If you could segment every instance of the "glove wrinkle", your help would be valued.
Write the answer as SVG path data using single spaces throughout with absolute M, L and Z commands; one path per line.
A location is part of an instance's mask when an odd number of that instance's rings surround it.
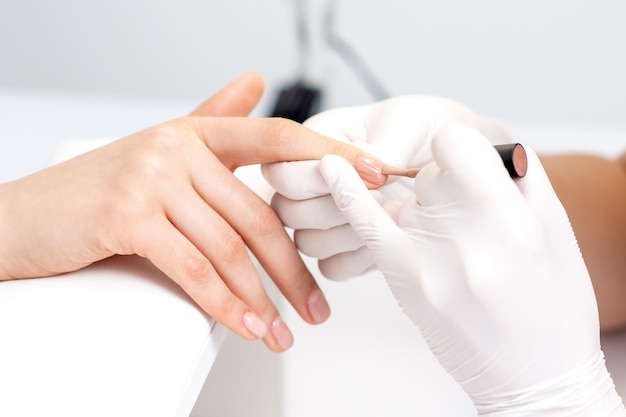
M 471 394 L 479 416 L 501 416 L 505 417 L 520 416 L 569 416 L 598 417 L 615 415 L 622 407 L 621 399 L 615 392 L 613 382 L 608 376 L 602 352 L 596 352 L 588 361 L 556 378 L 522 390 L 501 391 L 497 389 L 488 397 L 490 401 L 485 401 L 483 396 L 479 402 Z

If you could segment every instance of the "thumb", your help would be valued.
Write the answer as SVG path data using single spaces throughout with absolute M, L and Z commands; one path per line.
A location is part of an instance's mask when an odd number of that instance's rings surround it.
M 353 167 L 345 159 L 335 155 L 329 155 L 322 158 L 319 168 L 322 176 L 327 185 L 336 204 L 352 226 L 357 234 L 369 247 L 379 241 L 381 231 L 398 231 L 397 226 L 382 206 L 377 202 Z
M 193 116 L 210 116 L 214 117 L 237 116 L 247 116 L 254 108 L 260 100 L 264 90 L 264 82 L 262 77 L 256 71 L 248 71 L 232 81 L 210 98 L 195 109 L 190 115 Z

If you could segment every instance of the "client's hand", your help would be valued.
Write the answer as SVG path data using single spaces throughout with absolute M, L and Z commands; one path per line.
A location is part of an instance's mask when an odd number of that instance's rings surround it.
M 515 181 L 510 178 L 489 141 L 474 129 L 459 125 L 452 125 L 437 134 L 432 143 L 434 163 L 428 165 L 416 176 L 413 197 L 403 202 L 387 202 L 385 209 L 374 199 L 350 165 L 340 158 L 329 156 L 321 160 L 320 170 L 338 206 L 370 251 L 402 308 L 419 329 L 439 362 L 473 400 L 479 415 L 522 416 L 622 416 L 626 414 L 605 366 L 599 340 L 598 316 L 592 285 L 567 216 L 535 154 L 528 149 L 529 165 L 526 177 Z
M 307 323 L 321 323 L 329 316 L 329 308 L 321 292 L 273 210 L 234 176 L 232 171 L 242 165 L 290 160 L 318 159 L 333 151 L 351 160 L 362 151 L 342 143 L 338 143 L 288 120 L 205 116 L 246 116 L 261 98 L 264 83 L 257 73 L 248 73 L 231 84 L 197 109 L 191 116 L 174 120 L 121 139 L 109 145 L 16 181 L 0 185 L 0 280 L 47 276 L 75 270 L 115 254 L 137 254 L 147 258 L 184 289 L 201 308 L 235 332 L 248 339 L 262 338 L 271 350 L 281 351 L 292 345 L 292 336 L 266 292 L 247 251 L 251 250 L 286 297 Z
M 477 128 L 487 136 L 493 144 L 512 142 L 510 135 L 498 122 L 475 113 L 460 103 L 439 97 L 413 95 L 398 97 L 363 106 L 336 109 L 324 112 L 309 119 L 305 125 L 329 137 L 358 146 L 387 164 L 402 168 L 413 167 L 422 167 L 432 160 L 431 151 L 431 140 L 436 132 L 451 123 L 463 123 Z M 276 163 L 263 167 L 265 177 L 277 191 L 272 204 L 286 226 L 295 229 L 294 237 L 298 247 L 304 254 L 320 259 L 319 266 L 322 273 L 329 278 L 337 280 L 347 279 L 361 274 L 374 267 L 373 259 L 353 232 L 343 216 L 338 213 L 317 168 L 318 161 Z M 374 194 L 380 202 L 390 199 L 403 200 L 412 194 L 413 180 L 408 178 L 393 177 Z M 379 184 L 385 180 L 378 170 L 361 163 L 361 176 L 372 183 Z

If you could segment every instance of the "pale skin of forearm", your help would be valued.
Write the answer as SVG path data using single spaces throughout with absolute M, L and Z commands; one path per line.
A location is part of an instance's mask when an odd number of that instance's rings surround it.
M 593 282 L 599 308 L 601 331 L 608 332 L 626 328 L 626 240 L 626 155 L 615 159 L 611 159 L 590 155 L 572 154 L 570 155 L 543 155 L 541 159 L 556 192 L 567 211 Z

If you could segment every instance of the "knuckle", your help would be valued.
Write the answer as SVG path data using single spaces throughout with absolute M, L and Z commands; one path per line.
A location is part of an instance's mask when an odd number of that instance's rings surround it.
M 271 207 L 264 203 L 260 203 L 255 207 L 253 207 L 253 227 L 256 235 L 262 238 L 267 237 L 275 236 L 284 231 L 283 225 L 277 214 Z
M 163 180 L 167 179 L 170 163 L 166 152 L 160 151 L 158 147 L 152 144 L 139 154 L 135 156 L 126 168 L 127 178 L 130 178 L 133 183 L 137 182 L 142 186 L 154 186 L 154 184 L 158 184 Z
M 184 118 L 173 120 L 169 122 L 158 125 L 144 132 L 141 138 L 139 155 L 134 158 L 136 168 L 147 174 L 155 173 L 159 173 L 161 168 L 168 166 L 167 162 L 172 160 L 174 155 L 178 155 L 183 151 L 187 149 L 191 138 L 195 137 L 191 126 Z
M 230 264 L 239 262 L 247 256 L 247 249 L 245 243 L 240 235 L 236 233 L 231 233 L 222 240 L 224 243 L 222 247 L 222 258 L 225 263 Z
M 180 144 L 187 136 L 188 126 L 183 119 L 175 119 L 175 120 L 155 126 L 150 133 L 147 142 L 150 147 L 157 151 L 172 151 L 180 148 Z
M 213 267 L 207 259 L 200 255 L 194 255 L 186 258 L 183 268 L 184 277 L 192 283 L 196 285 L 205 285 L 210 279 L 213 272 Z
M 110 214 L 121 220 L 130 218 L 140 220 L 150 217 L 163 207 L 158 202 L 162 199 L 163 189 L 169 184 L 173 183 L 180 174 L 176 169 L 177 160 L 172 156 L 181 149 L 179 131 L 176 126 L 180 123 L 168 123 L 154 127 L 139 138 L 140 142 L 136 146 L 134 152 L 126 158 L 119 170 L 120 174 L 112 181 L 116 198 L 109 198 L 109 204 Z
M 273 118 L 265 125 L 266 131 L 266 136 L 268 139 L 268 145 L 279 148 L 284 146 L 294 139 L 297 127 L 300 126 L 295 122 L 291 120 L 283 118 Z

